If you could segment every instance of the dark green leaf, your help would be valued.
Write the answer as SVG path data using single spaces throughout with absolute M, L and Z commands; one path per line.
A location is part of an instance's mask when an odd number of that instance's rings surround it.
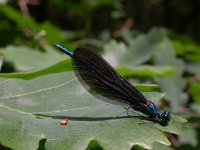
M 1 70 L 1 69 L 3 61 L 3 57 L 4 56 L 0 55 L 0 72 Z
M 72 35 L 69 31 L 67 35 L 67 36 L 63 34 L 61 36 L 61 30 L 57 27 L 48 22 L 45 22 L 40 24 L 34 21 L 34 19 L 30 17 L 24 17 L 21 12 L 20 12 L 13 8 L 8 5 L 6 5 L 0 7 L 0 12 L 6 16 L 8 18 L 13 21 L 20 26 L 36 32 L 35 38 L 37 39 L 38 36 L 40 36 L 41 32 L 43 37 L 45 34 L 45 39 L 51 44 L 55 44 L 58 42 L 60 42 L 65 41 L 65 45 L 68 41 L 66 40 L 69 39 L 73 36 Z M 70 48 L 74 47 L 70 44 L 68 44 L 68 47 Z
M 27 73 L 9 73 L 11 74 L 4 73 L 0 73 L 0 77 L 9 78 L 16 78 L 26 80 L 28 80 L 36 78 L 40 76 L 51 74 L 67 71 L 71 71 L 72 69 L 71 60 L 69 59 L 67 60 L 65 60 L 49 67 L 41 70 L 29 72 Z
M 159 91 L 159 86 L 155 84 L 134 84 L 135 87 L 140 90 L 144 92 L 157 91 Z
M 199 91 L 200 87 L 200 83 L 193 83 L 190 85 L 189 92 L 191 95 L 193 99 L 196 103 L 200 104 L 200 92 Z
M 174 71 L 174 68 L 173 67 L 163 66 L 150 66 L 144 65 L 142 66 L 133 66 L 117 67 L 116 69 L 120 74 L 121 75 L 127 77 L 156 77 L 156 76 L 160 77 L 167 76 L 171 75 Z

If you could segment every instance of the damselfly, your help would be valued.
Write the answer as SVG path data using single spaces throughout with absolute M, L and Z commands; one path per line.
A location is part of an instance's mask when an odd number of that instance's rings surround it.
M 133 110 L 139 111 L 143 113 L 148 116 L 153 121 L 158 123 L 163 126 L 167 125 L 170 119 L 170 113 L 166 111 L 162 111 L 158 109 L 156 105 L 151 101 L 147 100 L 140 91 L 133 86 L 115 71 L 111 65 L 107 63 L 105 59 L 95 53 L 91 50 L 86 48 L 77 48 L 73 53 L 60 45 L 57 44 L 56 47 L 72 58 L 72 62 L 74 70 L 78 78 L 85 88 L 91 93 L 95 95 L 99 95 L 104 97 L 108 99 L 110 103 L 116 102 L 129 105 Z

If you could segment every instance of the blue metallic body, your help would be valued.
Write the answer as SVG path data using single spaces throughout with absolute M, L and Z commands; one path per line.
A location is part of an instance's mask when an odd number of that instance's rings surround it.
M 153 102 L 149 102 L 151 103 L 149 105 L 145 107 L 145 112 L 146 110 L 147 114 L 153 117 L 159 116 L 161 113 L 160 111 Z
M 56 44 L 55 47 L 56 47 L 66 54 L 73 58 L 74 58 L 74 56 L 73 52 L 72 52 L 68 50 L 62 46 L 58 44 Z

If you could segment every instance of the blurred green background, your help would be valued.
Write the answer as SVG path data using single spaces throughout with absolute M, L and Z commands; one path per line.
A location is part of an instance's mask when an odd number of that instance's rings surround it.
M 53 44 L 61 44 L 69 49 L 73 51 L 76 47 L 90 47 L 94 49 L 108 61 L 121 75 L 125 77 L 132 83 L 143 83 L 147 86 L 138 85 L 137 87 L 145 92 L 152 91 L 157 91 L 166 94 L 159 103 L 160 107 L 187 119 L 189 121 L 182 128 L 182 134 L 178 135 L 170 133 L 166 133 L 168 139 L 171 143 L 171 146 L 166 146 L 155 144 L 152 149 L 170 149 L 185 150 L 200 149 L 200 48 L 200 1 L 196 0 L 193 1 L 189 0 L 176 1 L 172 0 L 89 0 L 20 0 L 16 1 L 6 0 L 0 0 L 0 63 L 2 82 L 3 84 L 5 78 L 29 80 L 51 74 L 60 73 L 72 70 L 71 65 L 63 62 L 67 57 L 54 48 Z M 6 145 L 5 146 L 1 136 L 0 141 L 0 149 L 15 149 L 16 144 Z M 96 141 L 91 142 L 87 149 L 102 149 L 101 145 Z M 0 109 L 4 106 L 2 90 L 0 93 Z M 41 146 L 44 141 L 40 141 L 38 149 L 46 149 Z M 131 149 L 142 149 L 144 148 L 135 146 Z M 12 85 L 18 88 L 18 85 Z M 7 93 L 5 89 L 4 93 Z

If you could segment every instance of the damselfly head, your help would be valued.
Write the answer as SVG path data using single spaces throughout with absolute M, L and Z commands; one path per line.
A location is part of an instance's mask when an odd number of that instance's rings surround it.
M 159 120 L 160 118 L 160 124 L 164 126 L 167 125 L 170 119 L 170 113 L 166 111 L 162 111 L 164 112 L 160 113 Z

